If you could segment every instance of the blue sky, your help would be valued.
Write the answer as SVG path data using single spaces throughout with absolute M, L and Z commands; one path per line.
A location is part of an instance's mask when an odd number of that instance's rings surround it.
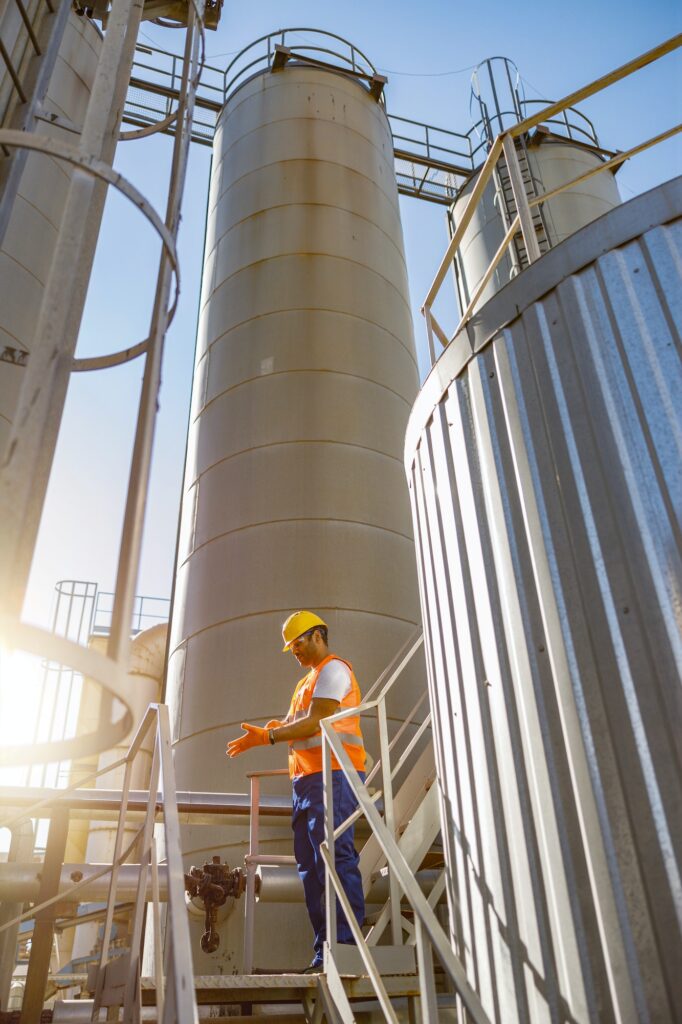
M 571 5 L 456 4 L 432 0 L 427 4 L 348 1 L 342 5 L 261 2 L 254 5 L 227 5 L 218 31 L 207 35 L 208 62 L 222 66 L 234 52 L 262 34 L 287 26 L 308 26 L 336 32 L 354 42 L 388 76 L 387 107 L 393 113 L 464 132 L 471 124 L 468 108 L 471 66 L 491 55 L 507 55 L 517 63 L 528 95 L 557 99 L 680 31 L 682 6 L 672 2 L 578 2 Z M 113 587 L 142 364 L 140 360 L 128 366 L 96 374 L 73 375 L 31 577 L 25 617 L 47 625 L 55 580 L 62 578 L 91 579 L 107 590 Z M 182 294 L 177 314 L 168 337 L 142 563 L 138 592 L 166 597 L 170 591 L 192 369 L 210 152 L 193 146 L 180 239 Z M 79 344 L 79 355 L 116 351 L 147 336 L 159 247 L 147 223 L 116 194 L 108 202 Z M 590 101 L 583 109 L 593 119 L 604 147 L 623 150 L 677 122 L 682 94 L 682 60 L 676 54 Z M 401 202 L 417 342 L 426 372 L 425 338 L 418 310 L 446 244 L 443 208 L 405 198 Z M 163 213 L 171 144 L 166 137 L 119 144 L 116 165 Z M 619 179 L 624 200 L 682 171 L 681 145 L 670 143 L 622 168 Z M 180 53 L 183 33 L 144 24 L 142 41 Z

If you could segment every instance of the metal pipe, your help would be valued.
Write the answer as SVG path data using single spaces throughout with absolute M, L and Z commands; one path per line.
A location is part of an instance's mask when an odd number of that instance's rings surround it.
M 256 872 L 257 903 L 297 904 L 304 900 L 304 892 L 297 869 L 293 866 L 278 866 L 260 865 Z M 365 897 L 366 904 L 384 904 L 389 896 L 389 884 L 387 875 L 381 874 L 374 879 Z M 438 869 L 427 869 L 415 873 L 416 880 L 424 895 L 430 895 L 438 884 L 442 871 Z M 439 901 L 445 899 L 444 890 L 440 892 Z
M 93 817 L 96 810 L 98 819 L 119 818 L 121 790 L 105 790 L 79 789 L 64 796 L 60 790 L 17 787 L 0 787 L 0 827 L 9 827 L 4 818 L 6 814 L 25 809 L 27 814 L 35 809 L 37 802 L 42 804 L 42 816 L 48 817 L 52 810 L 64 806 L 70 807 L 72 817 Z M 177 795 L 179 815 L 192 819 L 192 824 L 207 824 L 225 815 L 249 815 L 249 796 L 239 793 L 210 793 L 179 791 Z M 288 819 L 291 814 L 291 797 L 266 796 L 261 798 L 258 806 L 260 815 Z M 149 792 L 145 790 L 131 790 L 128 802 L 128 809 L 131 818 L 144 814 L 147 810 L 150 798 Z M 159 803 L 157 810 L 162 814 L 162 807 Z
M 0 902 L 8 900 L 18 903 L 37 900 L 40 889 L 40 878 L 43 867 L 42 863 L 2 863 L 0 867 Z M 102 870 L 103 864 L 70 863 L 62 865 L 57 892 L 66 896 L 74 884 Z M 131 902 L 136 898 L 140 869 L 140 864 L 120 864 L 116 894 L 117 902 Z M 110 886 L 110 872 L 82 886 L 74 900 L 81 902 L 95 902 L 107 900 Z M 161 900 L 167 900 L 167 886 L 168 870 L 165 865 L 159 865 L 159 892 Z M 146 888 L 145 902 L 152 901 L 152 887 L 150 879 Z

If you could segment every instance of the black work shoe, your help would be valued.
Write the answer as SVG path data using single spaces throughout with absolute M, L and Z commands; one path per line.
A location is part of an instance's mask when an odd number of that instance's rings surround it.
M 319 974 L 324 972 L 324 968 L 323 963 L 312 963 L 300 973 L 307 975 L 315 974 Z

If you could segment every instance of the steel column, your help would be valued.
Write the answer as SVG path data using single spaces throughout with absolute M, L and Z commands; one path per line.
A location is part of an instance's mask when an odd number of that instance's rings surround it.
M 54 925 L 57 909 L 56 904 L 52 905 L 36 913 L 36 921 L 32 939 L 31 952 L 26 980 L 26 985 L 20 1020 L 20 1024 L 37 1024 L 40 1020 L 45 996 L 54 936 Z M 38 901 L 43 902 L 57 893 L 66 846 L 69 818 L 68 811 L 59 810 L 53 814 L 50 824 L 44 864 L 41 876 L 41 885 Z

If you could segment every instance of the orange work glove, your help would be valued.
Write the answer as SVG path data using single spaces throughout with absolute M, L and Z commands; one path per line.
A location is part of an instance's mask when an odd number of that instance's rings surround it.
M 229 757 L 235 757 L 249 749 L 255 746 L 268 744 L 269 740 L 268 729 L 259 727 L 248 723 L 241 723 L 241 728 L 245 730 L 245 734 L 234 740 L 228 742 L 226 752 Z
M 275 719 L 270 721 L 266 723 L 265 728 L 266 730 L 279 728 L 285 725 L 287 723 L 284 721 Z

